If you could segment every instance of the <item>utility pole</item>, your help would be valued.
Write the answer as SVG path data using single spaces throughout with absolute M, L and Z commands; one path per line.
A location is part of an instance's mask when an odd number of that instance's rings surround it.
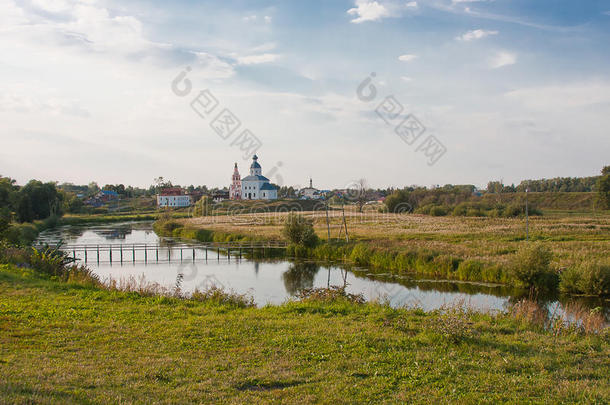
M 525 193 L 526 193 L 525 211 L 526 217 L 526 241 L 530 240 L 529 239 L 529 224 L 528 205 L 528 197 L 529 187 L 526 187 Z
M 328 209 L 329 211 L 328 202 L 327 200 L 325 205 L 326 211 L 326 221 L 327 225 L 328 239 L 329 243 L 331 238 L 330 233 L 329 218 L 329 214 Z
M 343 224 L 345 228 L 346 243 L 347 242 L 349 242 L 349 238 L 347 225 L 346 221 L 344 208 L 344 204 L 342 204 L 342 210 L 343 220 Z

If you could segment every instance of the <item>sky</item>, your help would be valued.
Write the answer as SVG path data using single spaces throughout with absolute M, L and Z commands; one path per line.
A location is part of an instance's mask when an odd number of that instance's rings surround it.
M 493 179 L 515 184 L 524 179 L 597 175 L 610 159 L 610 0 L 502 0 L 194 1 L 130 0 L 0 0 L 0 174 L 24 183 L 33 178 L 48 181 L 148 186 L 159 176 L 181 185 L 229 186 L 235 161 L 243 175 L 247 174 L 253 151 L 272 183 L 304 187 L 312 177 L 314 186 L 324 189 L 343 188 L 362 178 L 372 187 L 401 187 L 409 185 L 484 184 Z

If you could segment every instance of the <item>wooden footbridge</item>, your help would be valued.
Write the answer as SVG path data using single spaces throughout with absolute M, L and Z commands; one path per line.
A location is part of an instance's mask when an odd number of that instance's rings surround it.
M 243 254 L 261 252 L 264 258 L 267 249 L 283 249 L 287 247 L 287 243 L 283 241 L 267 241 L 265 242 L 257 242 L 239 243 L 235 242 L 219 243 L 214 242 L 190 244 L 186 243 L 170 244 L 66 244 L 59 247 L 59 249 L 71 255 L 74 260 L 82 260 L 86 263 L 90 261 L 101 262 L 134 262 L 140 261 L 149 262 L 194 260 L 208 260 L 209 255 L 220 260 L 221 254 L 230 260 L 232 255 L 240 259 Z M 38 249 L 44 249 L 41 245 Z

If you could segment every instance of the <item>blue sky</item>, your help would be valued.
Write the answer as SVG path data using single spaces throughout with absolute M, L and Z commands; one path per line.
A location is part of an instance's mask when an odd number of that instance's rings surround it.
M 610 51 L 610 1 L 442 0 L 396 1 L 190 1 L 0 0 L 0 173 L 24 181 L 31 179 L 147 185 L 159 175 L 181 184 L 228 185 L 235 161 L 245 173 L 250 162 L 232 141 L 247 127 L 262 142 L 258 152 L 264 172 L 272 171 L 272 180 L 287 185 L 305 185 L 311 175 L 319 188 L 342 187 L 362 177 L 375 187 L 456 183 L 483 185 L 489 180 L 516 182 L 528 178 L 595 175 L 610 162 Z M 200 118 L 189 104 L 202 89 L 207 89 L 242 122 L 238 131 L 225 140 L 210 128 L 212 117 Z M 393 132 L 397 123 L 411 113 L 427 130 L 410 145 Z M 401 116 L 387 125 L 374 111 L 390 95 L 404 107 Z M 172 93 L 170 83 L 188 66 L 193 91 L 183 98 Z M 447 151 L 432 164 L 420 147 L 431 135 Z M 373 72 L 377 97 L 371 101 L 360 101 L 355 90 Z

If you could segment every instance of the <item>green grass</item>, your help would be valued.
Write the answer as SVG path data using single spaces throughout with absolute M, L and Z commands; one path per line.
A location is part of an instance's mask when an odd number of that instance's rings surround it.
M 569 330 L 556 334 L 507 315 L 494 316 L 471 313 L 428 313 L 418 310 L 393 309 L 379 304 L 356 304 L 343 299 L 295 302 L 273 307 L 242 308 L 232 305 L 129 293 L 54 281 L 30 269 L 0 264 L 0 402 L 7 403 L 335 403 L 481 403 L 557 403 L 562 402 L 609 403 L 610 399 L 610 344 L 608 333 L 583 335 Z

